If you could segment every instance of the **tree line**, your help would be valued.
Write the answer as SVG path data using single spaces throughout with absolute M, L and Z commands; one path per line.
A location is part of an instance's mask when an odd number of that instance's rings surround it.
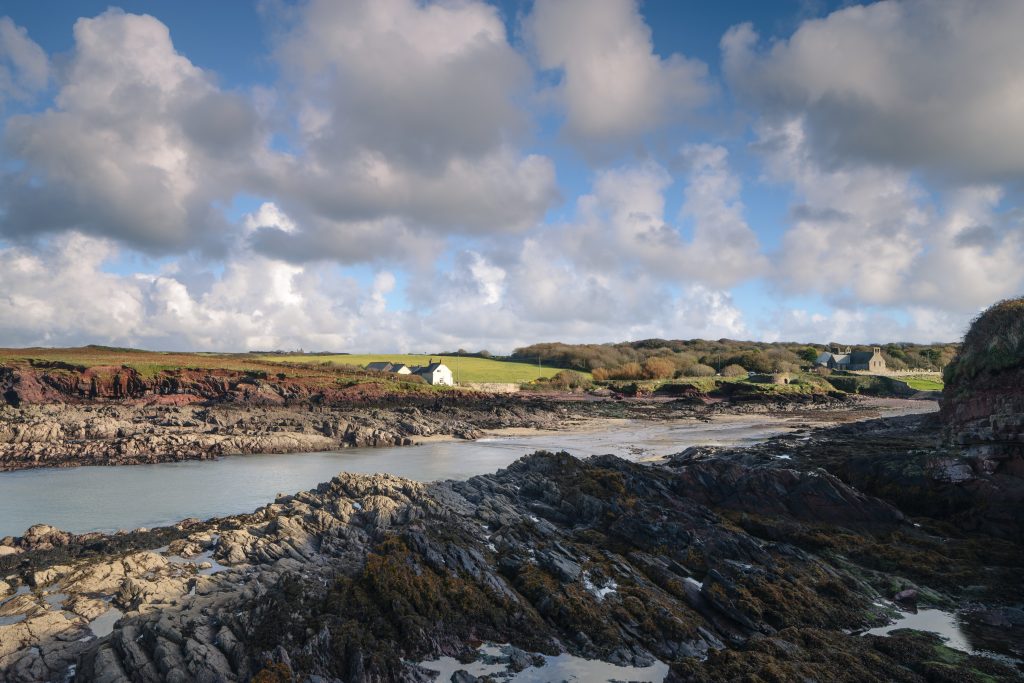
M 834 343 L 819 346 L 792 342 L 754 342 L 725 339 L 715 340 L 680 340 L 648 339 L 639 341 L 603 344 L 568 344 L 557 342 L 539 343 L 515 349 L 511 359 L 592 373 L 595 379 L 662 379 L 683 376 L 741 375 L 748 372 L 765 373 L 794 372 L 811 367 L 820 353 L 834 347 L 845 349 L 846 345 Z M 926 345 L 904 343 L 880 344 L 888 368 L 894 370 L 915 369 L 938 372 L 953 359 L 957 349 L 957 344 L 941 343 Z M 854 350 L 870 350 L 872 346 L 850 346 Z

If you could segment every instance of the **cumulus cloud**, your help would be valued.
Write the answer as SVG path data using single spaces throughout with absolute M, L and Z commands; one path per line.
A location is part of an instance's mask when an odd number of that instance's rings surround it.
M 709 145 L 691 145 L 681 151 L 688 168 L 683 178 L 685 184 L 680 220 L 675 222 L 665 214 L 666 193 L 674 180 L 662 166 L 652 162 L 615 168 L 598 173 L 591 193 L 578 198 L 576 220 L 564 228 L 566 250 L 588 267 L 601 270 L 624 269 L 651 274 L 671 282 L 690 282 L 719 288 L 728 287 L 761 273 L 765 267 L 757 236 L 744 220 L 739 181 L 729 166 L 725 148 Z M 692 234 L 687 238 L 683 223 L 690 225 Z
M 772 179 L 792 186 L 796 199 L 773 276 L 790 293 L 818 292 L 831 304 L 849 308 L 861 306 L 912 306 L 962 314 L 975 311 L 993 301 L 1019 292 L 1024 283 L 1024 273 L 1019 266 L 1024 254 L 1024 231 L 1019 220 L 998 211 L 1003 192 L 996 186 L 978 185 L 949 192 L 940 204 L 907 172 L 870 164 L 848 164 L 840 168 L 824 168 L 815 157 L 802 118 L 778 126 L 761 126 L 759 148 L 764 152 L 767 171 Z
M 759 321 L 758 336 L 768 341 L 800 341 L 825 345 L 832 342 L 847 344 L 880 344 L 896 341 L 924 344 L 955 341 L 962 338 L 968 327 L 973 314 L 953 313 L 913 305 L 904 310 L 894 309 L 836 309 L 826 313 L 809 311 L 805 309 L 779 306 L 768 311 L 771 316 Z
M 423 3 L 406 0 L 363 1 L 340 3 L 315 0 L 300 8 L 293 25 L 281 35 L 276 53 L 294 97 L 297 125 L 294 141 L 299 152 L 281 166 L 275 180 L 280 203 L 297 217 L 301 229 L 291 236 L 264 234 L 260 248 L 296 259 L 327 256 L 351 260 L 353 236 L 376 232 L 405 240 L 410 235 L 485 234 L 521 232 L 533 226 L 557 197 L 554 166 L 545 156 L 521 153 L 515 146 L 529 126 L 529 117 L 519 104 L 531 86 L 531 72 L 524 58 L 509 45 L 504 24 L 496 8 L 481 2 Z
M 1024 22 L 1024 4 L 1014 0 L 993 0 L 989 2 L 929 2 L 925 0 L 890 1 L 843 8 L 821 19 L 806 20 L 792 36 L 764 47 L 749 23 L 732 28 L 722 39 L 723 69 L 733 89 L 763 112 L 805 116 L 811 149 L 828 166 L 858 160 L 921 170 L 973 183 L 1020 176 L 1024 168 L 1024 46 L 1019 29 Z
M 634 0 L 537 0 L 525 24 L 541 68 L 561 71 L 561 81 L 555 91 L 566 113 L 566 131 L 572 140 L 588 145 L 603 146 L 649 132 L 672 118 L 678 120 L 707 102 L 713 93 L 705 63 L 676 54 L 664 60 L 654 53 L 651 34 Z
M 101 265 L 115 255 L 116 247 L 108 241 L 73 234 L 59 237 L 42 253 L 18 247 L 0 248 L 0 337 L 6 345 L 59 345 L 72 340 L 108 340 L 115 344 L 129 341 L 144 312 L 144 305 L 139 287 L 131 282 L 127 287 L 122 277 L 102 272 Z
M 212 273 L 201 273 L 207 280 L 204 286 L 196 286 L 196 274 L 172 265 L 159 272 L 108 273 L 108 266 L 124 253 L 113 241 L 72 232 L 49 238 L 42 250 L 21 246 L 0 247 L 0 338 L 12 345 L 69 345 L 98 342 L 150 348 L 229 350 L 303 347 L 309 349 L 390 348 L 403 337 L 399 318 L 386 313 L 387 297 L 394 285 L 394 275 L 383 270 L 366 286 L 331 264 L 296 266 L 266 258 L 245 250 L 237 250 Z
M 214 203 L 230 199 L 250 169 L 259 166 L 257 119 L 248 102 L 240 96 L 218 90 L 208 75 L 175 50 L 166 27 L 155 18 L 111 10 L 95 18 L 77 20 L 74 29 L 75 45 L 63 75 L 53 109 L 9 118 L 3 140 L 6 153 L 21 166 L 2 180 L 3 208 L 0 230 L 9 237 L 24 238 L 68 230 L 114 238 L 150 252 L 185 250 L 198 245 L 215 245 L 226 226 Z
M 482 2 L 423 3 L 412 0 L 362 0 L 341 3 L 324 0 L 313 0 L 304 7 L 298 24 L 283 38 L 277 53 L 302 95 L 303 132 L 321 162 L 358 147 L 376 150 L 388 159 L 410 163 L 430 169 L 446 165 L 453 156 L 473 158 L 484 156 L 526 126 L 526 115 L 513 100 L 530 85 L 530 70 L 521 56 L 507 43 L 505 26 L 495 8 Z
M 378 153 L 365 150 L 338 161 L 331 167 L 310 163 L 308 159 L 295 159 L 277 179 L 277 189 L 282 203 L 299 218 L 303 229 L 289 236 L 268 233 L 259 237 L 262 250 L 297 260 L 333 258 L 348 262 L 368 259 L 381 252 L 388 241 L 416 239 L 425 244 L 447 234 L 487 234 L 520 233 L 533 226 L 556 197 L 554 165 L 543 155 L 520 155 L 509 147 L 501 147 L 479 159 L 451 158 L 444 167 L 428 173 L 392 162 Z
M 514 253 L 499 262 L 495 257 L 470 250 L 457 255 L 452 266 L 428 280 L 411 285 L 430 292 L 418 315 L 407 317 L 402 326 L 417 340 L 434 340 L 437 347 L 486 348 L 497 353 L 541 340 L 560 340 L 566 342 L 589 342 L 658 337 L 739 337 L 749 332 L 742 315 L 727 292 L 700 285 L 670 286 L 648 274 L 584 269 L 539 238 L 526 239 Z
M 0 107 L 5 99 L 26 100 L 47 86 L 49 79 L 49 61 L 47 55 L 28 35 L 25 29 L 16 25 L 9 17 L 0 17 Z
M 396 309 L 390 304 L 398 283 L 393 272 L 380 269 L 366 285 L 332 264 L 285 264 L 242 249 L 234 252 L 215 273 L 201 273 L 207 282 L 197 286 L 197 274 L 173 264 L 159 272 L 114 273 L 107 267 L 123 254 L 113 241 L 72 232 L 48 239 L 42 251 L 23 246 L 0 247 L 0 336 L 8 345 L 74 345 L 95 342 L 169 350 L 311 349 L 390 352 L 431 351 L 461 347 L 487 348 L 500 353 L 544 338 L 582 342 L 658 336 L 742 336 L 746 331 L 742 316 L 726 293 L 694 284 L 677 290 L 661 286 L 651 278 L 630 279 L 620 275 L 581 277 L 564 264 L 554 270 L 541 245 L 527 242 L 518 261 L 505 268 L 473 250 L 457 254 L 452 265 L 413 285 L 431 288 L 427 306 Z M 256 224 L 275 214 L 287 221 L 276 206 L 265 206 L 246 219 Z

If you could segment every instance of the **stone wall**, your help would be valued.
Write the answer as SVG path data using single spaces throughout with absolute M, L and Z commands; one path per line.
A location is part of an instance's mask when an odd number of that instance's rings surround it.
M 460 387 L 466 388 L 477 391 L 500 394 L 507 394 L 518 393 L 520 390 L 520 385 L 515 383 L 468 383 L 464 382 L 459 384 Z

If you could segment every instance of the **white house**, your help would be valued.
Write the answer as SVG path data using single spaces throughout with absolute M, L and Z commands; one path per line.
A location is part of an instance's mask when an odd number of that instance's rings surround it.
M 416 366 L 410 367 L 404 364 L 381 361 L 368 363 L 365 367 L 367 371 L 386 372 L 404 375 L 414 374 L 420 376 L 429 384 L 433 385 L 454 386 L 452 371 L 447 366 L 440 362 L 432 362 L 426 366 Z
M 412 370 L 407 365 L 399 363 L 386 362 L 372 362 L 366 365 L 366 369 L 370 371 L 387 372 L 391 372 L 396 374 L 407 375 L 412 374 Z
M 429 384 L 434 385 L 453 386 L 454 384 L 452 371 L 447 366 L 440 362 L 432 363 L 428 365 L 411 369 L 413 373 L 422 377 Z

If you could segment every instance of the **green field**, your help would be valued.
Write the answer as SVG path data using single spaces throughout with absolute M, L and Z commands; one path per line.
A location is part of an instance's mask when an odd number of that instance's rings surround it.
M 900 378 L 908 384 L 913 389 L 921 391 L 942 391 L 944 387 L 943 381 L 940 376 L 923 375 L 921 376 L 909 376 Z
M 440 360 L 451 369 L 457 383 L 478 382 L 509 383 L 526 383 L 541 377 L 551 377 L 558 373 L 562 368 L 539 366 L 535 364 L 475 357 L 381 354 L 293 355 L 267 355 L 258 357 L 261 361 L 316 364 L 325 363 L 363 367 L 371 362 L 384 361 L 414 365 L 426 365 L 432 360 Z

